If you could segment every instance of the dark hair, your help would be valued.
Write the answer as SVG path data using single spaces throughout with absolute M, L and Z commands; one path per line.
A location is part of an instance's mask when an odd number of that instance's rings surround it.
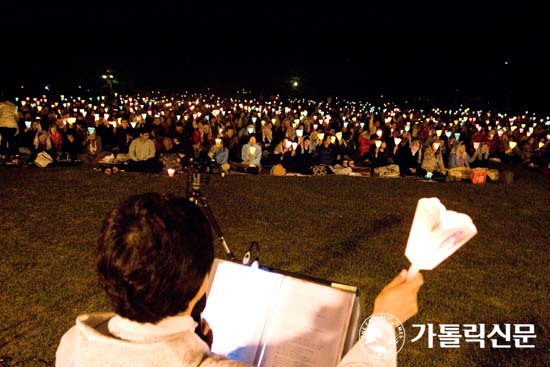
M 108 214 L 103 224 L 97 246 L 97 266 L 100 284 L 107 294 L 116 313 L 123 317 L 139 322 L 155 323 L 166 317 L 185 311 L 198 291 L 213 262 L 214 254 L 210 224 L 200 209 L 188 200 L 172 194 L 147 193 L 131 196 Z

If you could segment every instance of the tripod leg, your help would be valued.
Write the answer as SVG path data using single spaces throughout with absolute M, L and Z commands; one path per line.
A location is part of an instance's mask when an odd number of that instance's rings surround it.
M 231 260 L 235 260 L 235 257 L 225 240 L 222 232 L 210 208 L 206 202 L 206 201 L 203 197 L 200 201 L 200 206 L 210 222 L 217 236 L 223 247 L 227 257 Z

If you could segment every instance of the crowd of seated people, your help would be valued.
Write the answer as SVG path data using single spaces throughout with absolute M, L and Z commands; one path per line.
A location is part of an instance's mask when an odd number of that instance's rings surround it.
M 115 94 L 109 97 L 22 97 L 0 103 L 0 158 L 7 163 L 16 158 L 33 162 L 43 151 L 51 156 L 54 163 L 85 162 L 99 164 L 111 164 L 123 170 L 158 173 L 165 167 L 180 168 L 191 159 L 213 169 L 233 170 L 253 173 L 270 172 L 266 169 L 281 164 L 287 173 L 312 174 L 314 167 L 327 167 L 327 173 L 369 172 L 381 176 L 410 176 L 459 179 L 467 177 L 470 169 L 498 163 L 522 164 L 531 168 L 548 167 L 550 160 L 550 118 L 527 114 L 511 116 L 493 111 L 474 111 L 467 108 L 456 110 L 424 110 L 387 103 L 379 106 L 330 98 L 320 102 L 302 99 L 283 100 L 277 95 L 268 99 L 226 98 L 200 94 L 129 96 Z

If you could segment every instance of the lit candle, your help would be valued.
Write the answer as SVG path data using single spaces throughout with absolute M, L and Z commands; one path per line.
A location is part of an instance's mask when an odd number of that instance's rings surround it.
M 419 270 L 431 270 L 437 266 L 454 253 L 470 239 L 477 234 L 477 229 L 468 215 L 448 210 L 441 203 L 438 198 L 422 198 L 418 202 L 408 240 L 405 255 L 412 264 L 409 270 L 407 279 L 410 280 L 416 275 Z
M 167 170 L 168 174 L 169 177 L 173 177 L 175 173 L 175 169 L 171 168 L 168 168 Z

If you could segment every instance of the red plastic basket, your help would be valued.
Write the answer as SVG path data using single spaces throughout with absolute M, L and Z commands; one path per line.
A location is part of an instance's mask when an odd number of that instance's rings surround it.
M 472 170 L 470 175 L 471 181 L 474 184 L 484 184 L 486 183 L 487 173 L 486 171 L 482 170 Z

